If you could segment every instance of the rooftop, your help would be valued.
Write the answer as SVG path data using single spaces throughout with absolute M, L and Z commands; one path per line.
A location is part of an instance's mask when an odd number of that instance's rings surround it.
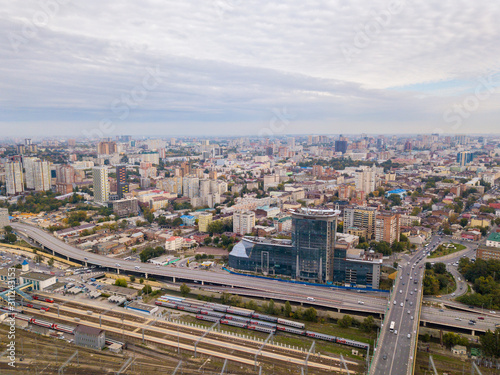
M 491 233 L 487 240 L 489 241 L 500 242 L 500 232 L 495 232 Z
M 44 281 L 53 278 L 55 278 L 55 275 L 47 274 L 36 272 L 29 272 L 20 276 L 24 278 L 25 279 L 27 279 L 39 281 Z
M 100 335 L 101 332 L 105 332 L 102 329 L 98 328 L 96 328 L 84 325 L 78 325 L 75 329 L 75 333 L 83 334 L 87 335 L 96 336 Z

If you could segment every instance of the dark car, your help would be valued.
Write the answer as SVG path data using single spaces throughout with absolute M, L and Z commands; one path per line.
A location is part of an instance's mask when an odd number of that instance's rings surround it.
M 387 355 L 384 354 L 383 357 L 384 361 L 385 360 L 387 359 Z

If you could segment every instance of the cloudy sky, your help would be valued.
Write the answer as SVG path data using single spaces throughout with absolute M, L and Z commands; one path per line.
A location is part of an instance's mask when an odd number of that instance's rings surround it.
M 488 0 L 431 0 L 423 2 L 412 0 L 290 0 L 286 1 L 260 0 L 144 0 L 138 1 L 0 0 L 0 136 L 68 135 L 94 137 L 121 134 L 146 135 L 256 135 L 367 133 L 498 133 L 500 114 L 500 2 Z

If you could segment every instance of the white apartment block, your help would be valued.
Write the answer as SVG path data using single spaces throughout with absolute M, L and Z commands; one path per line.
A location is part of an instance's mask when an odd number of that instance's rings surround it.
M 364 168 L 356 171 L 355 180 L 356 190 L 363 191 L 367 194 L 373 192 L 376 188 L 376 168 Z
M 24 181 L 23 170 L 22 166 L 20 162 L 7 162 L 5 166 L 6 190 L 6 195 L 15 195 L 24 192 Z
M 94 201 L 97 203 L 103 203 L 109 200 L 110 188 L 108 178 L 108 169 L 104 165 L 99 167 L 94 167 L 92 171 L 93 171 L 93 179 Z
M 242 235 L 253 232 L 251 231 L 255 226 L 255 213 L 251 211 L 237 211 L 233 213 L 233 232 Z

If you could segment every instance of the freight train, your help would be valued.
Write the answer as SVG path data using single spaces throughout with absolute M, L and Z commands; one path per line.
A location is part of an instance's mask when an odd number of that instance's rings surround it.
M 308 337 L 337 343 L 368 350 L 369 344 L 343 338 L 305 330 L 305 324 L 258 313 L 251 310 L 232 308 L 234 307 L 212 303 L 201 303 L 197 301 L 192 302 L 186 299 L 163 296 L 158 299 L 154 304 L 173 309 L 190 312 L 196 314 L 196 318 L 202 320 L 212 322 L 219 322 L 222 324 L 268 333 L 285 332 Z

